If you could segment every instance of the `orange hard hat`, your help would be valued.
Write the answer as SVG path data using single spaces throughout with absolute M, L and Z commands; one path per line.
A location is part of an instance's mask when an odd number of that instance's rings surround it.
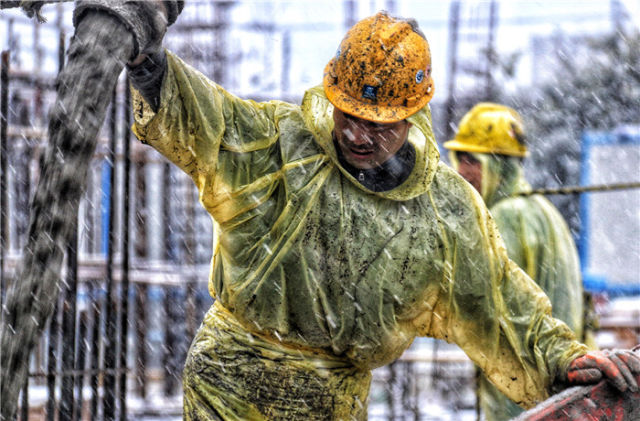
M 418 30 L 415 21 L 391 17 L 384 11 L 355 24 L 344 37 L 335 56 L 325 67 L 323 83 L 326 96 L 334 106 L 344 112 L 366 120 L 382 123 L 389 123 L 403 120 L 423 108 L 433 96 L 434 88 L 431 76 L 431 58 L 428 42 L 422 33 Z

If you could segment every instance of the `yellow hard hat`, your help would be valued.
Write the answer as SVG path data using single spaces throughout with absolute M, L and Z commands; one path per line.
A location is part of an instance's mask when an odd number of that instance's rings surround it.
M 443 146 L 449 150 L 496 154 L 523 157 L 528 155 L 527 148 L 524 143 L 525 139 L 522 120 L 519 114 L 511 108 L 503 105 L 492 103 L 479 103 L 463 116 L 460 122 L 457 134 L 454 139 L 445 142 Z
M 384 11 L 355 24 L 344 37 L 335 56 L 325 67 L 323 83 L 326 96 L 334 106 L 344 112 L 366 120 L 382 123 L 390 123 L 403 120 L 423 108 L 433 96 L 434 88 L 431 76 L 431 57 L 428 43 L 423 34 L 418 30 L 415 21 L 391 17 Z

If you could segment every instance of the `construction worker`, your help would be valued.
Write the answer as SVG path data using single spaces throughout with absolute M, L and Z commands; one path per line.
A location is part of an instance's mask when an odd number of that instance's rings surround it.
M 541 195 L 521 195 L 532 190 L 524 177 L 522 161 L 527 154 L 522 119 L 516 111 L 506 106 L 492 103 L 480 103 L 473 107 L 461 120 L 454 139 L 444 143 L 444 147 L 449 150 L 450 160 L 453 166 L 481 195 L 494 218 L 506 247 L 509 258 L 515 262 L 540 286 L 551 301 L 553 316 L 565 322 L 579 339 L 583 337 L 583 291 L 577 251 L 567 225 L 555 207 Z M 482 408 L 488 421 L 509 420 L 521 413 L 522 409 L 496 389 L 485 376 L 481 376 L 478 391 Z
M 148 48 L 131 62 L 135 121 L 133 129 L 138 138 L 160 152 L 191 176 L 199 191 L 201 203 L 213 217 L 215 233 L 210 292 L 215 299 L 191 345 L 183 373 L 184 419 L 267 420 L 366 419 L 371 369 L 397 359 L 419 334 L 456 342 L 507 396 L 529 408 L 548 397 L 555 385 L 596 381 L 605 376 L 622 390 L 638 386 L 626 373 L 640 371 L 640 361 L 629 351 L 591 355 L 564 323 L 551 317 L 549 300 L 537 285 L 508 258 L 497 230 L 480 196 L 450 168 L 440 162 L 427 104 L 434 92 L 428 43 L 415 22 L 378 13 L 353 25 L 325 69 L 323 84 L 307 90 L 300 106 L 275 100 L 261 103 L 235 97 L 168 52 Z

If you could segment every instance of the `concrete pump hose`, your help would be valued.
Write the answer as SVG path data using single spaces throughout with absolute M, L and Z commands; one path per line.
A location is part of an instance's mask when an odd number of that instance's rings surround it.
M 116 18 L 103 13 L 88 13 L 77 27 L 68 52 L 68 61 L 58 77 L 56 101 L 51 112 L 49 126 L 49 141 L 44 152 L 40 177 L 31 205 L 28 235 L 17 277 L 7 291 L 2 328 L 0 366 L 2 375 L 0 416 L 2 420 L 14 419 L 19 393 L 28 373 L 29 355 L 35 346 L 52 311 L 58 295 L 62 260 L 73 222 L 77 215 L 78 204 L 85 187 L 89 163 L 96 146 L 96 138 L 105 116 L 111 94 L 116 84 L 118 77 L 134 49 L 133 37 Z

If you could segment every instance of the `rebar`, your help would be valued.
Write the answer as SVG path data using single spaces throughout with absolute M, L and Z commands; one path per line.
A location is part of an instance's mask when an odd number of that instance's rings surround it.
M 136 310 L 135 326 L 136 332 L 136 380 L 138 392 L 141 399 L 146 400 L 147 396 L 147 386 L 146 369 L 148 361 L 147 343 L 146 332 L 148 327 L 146 310 L 148 293 L 146 284 L 137 284 L 135 290 L 136 302 L 135 306 Z
M 550 195 L 565 195 L 592 192 L 606 192 L 618 190 L 623 190 L 636 189 L 640 188 L 640 182 L 630 182 L 626 183 L 614 183 L 599 185 L 577 186 L 567 186 L 556 188 L 542 188 L 520 193 L 517 195 L 527 196 L 535 194 Z
M 101 306 L 100 287 L 98 282 L 95 280 L 89 288 L 89 294 L 91 305 L 91 311 L 92 315 L 91 319 L 92 327 L 92 331 L 90 365 L 91 369 L 89 371 L 90 376 L 91 400 L 89 407 L 89 419 L 97 419 L 98 409 L 100 363 L 99 359 L 101 340 Z
M 87 349 L 88 316 L 86 311 L 81 311 L 79 319 L 79 327 L 77 340 L 76 344 L 77 356 L 75 367 L 76 374 L 75 372 L 76 398 L 77 396 L 75 407 L 75 419 L 80 420 L 84 419 L 83 416 L 83 391 L 86 373 L 85 368 Z

